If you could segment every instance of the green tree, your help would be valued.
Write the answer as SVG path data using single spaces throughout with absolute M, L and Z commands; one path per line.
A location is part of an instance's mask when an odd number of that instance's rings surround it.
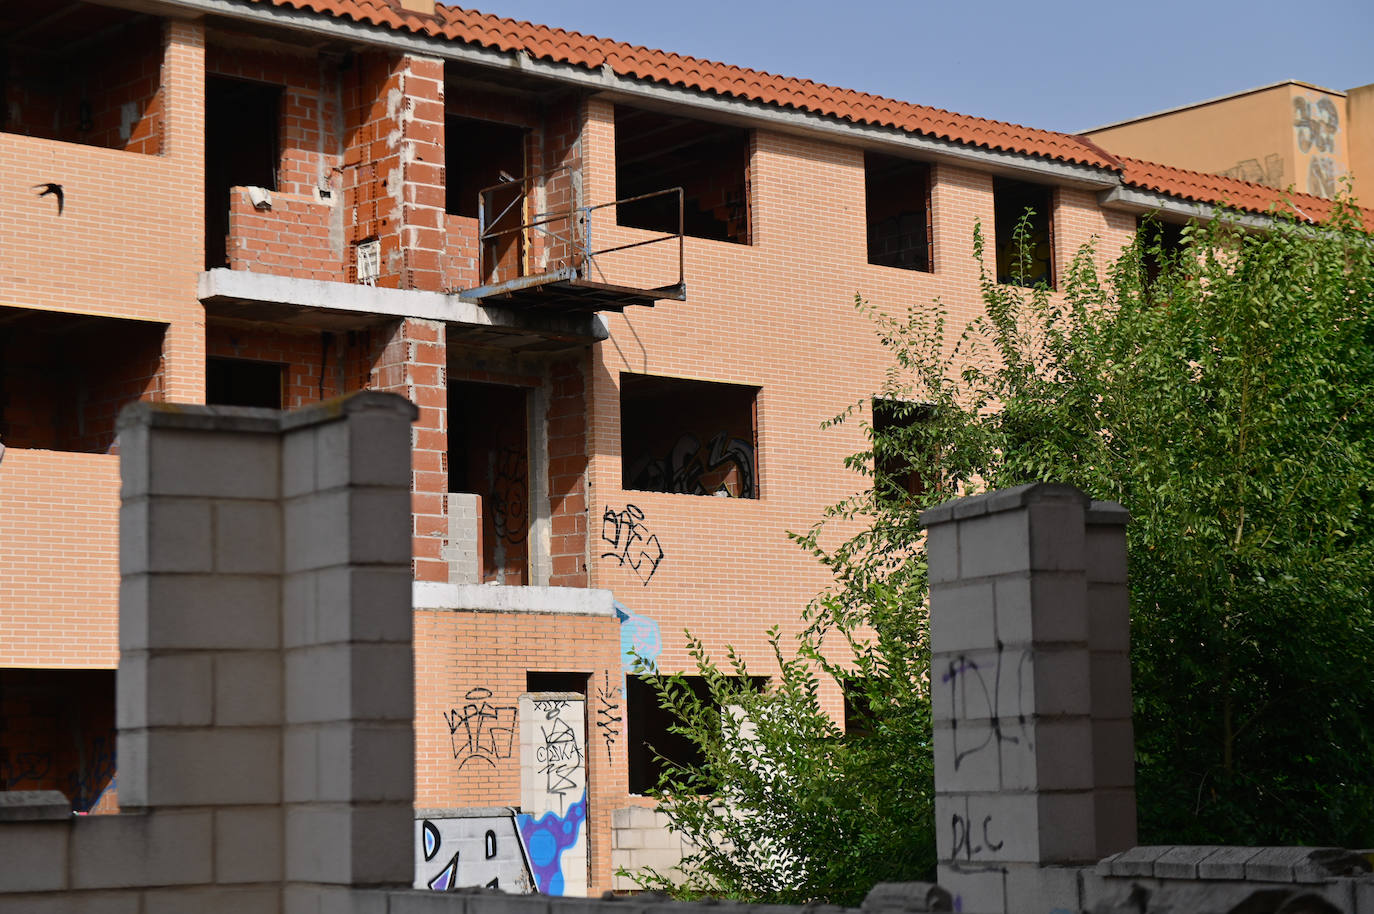
M 795 538 L 835 573 L 835 585 L 807 609 L 808 627 L 792 652 L 773 640 L 781 673 L 764 692 L 724 674 L 695 643 L 699 671 L 713 687 L 703 702 L 672 677 L 660 678 L 660 697 L 703 751 L 703 765 L 669 770 L 661 787 L 670 821 L 698 848 L 684 863 L 687 889 L 782 901 L 856 901 L 876 880 L 930 876 L 934 857 L 924 560 L 918 513 L 950 495 L 1044 479 L 1067 482 L 1128 507 L 1138 785 L 1142 842 L 1374 845 L 1374 788 L 1367 770 L 1374 753 L 1374 433 L 1374 242 L 1344 203 L 1322 227 L 1276 218 L 1266 231 L 1244 232 L 1225 219 L 1187 229 L 1182 252 L 1161 251 L 1146 232 L 1099 276 L 1092 248 L 1081 249 L 1067 271 L 1063 295 L 997 282 L 983 265 L 983 239 L 974 236 L 986 314 L 949 340 L 940 308 L 914 307 L 898 318 L 857 303 L 871 317 L 893 362 L 882 390 L 833 421 L 862 421 L 869 403 L 887 420 L 868 429 L 873 446 L 847 463 L 873 480 L 869 489 L 832 507 L 817 528 Z M 828 675 L 843 683 L 864 720 L 858 731 L 843 735 L 817 707 L 818 680 Z M 834 549 L 821 546 L 832 522 L 862 527 Z M 826 651 L 837 635 L 849 651 Z M 729 673 L 748 674 L 732 655 Z

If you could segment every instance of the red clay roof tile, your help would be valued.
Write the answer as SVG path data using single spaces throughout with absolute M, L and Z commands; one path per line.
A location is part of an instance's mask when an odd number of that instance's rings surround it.
M 392 29 L 399 29 L 505 52 L 521 52 L 538 59 L 598 70 L 605 64 L 618 75 L 815 113 L 855 122 L 893 128 L 963 144 L 1042 157 L 1119 172 L 1125 184 L 1198 202 L 1218 203 L 1253 212 L 1291 209 L 1315 221 L 1331 213 L 1331 201 L 1305 194 L 1289 194 L 1266 186 L 1113 155 L 1087 138 L 969 116 L 865 93 L 605 39 L 438 3 L 434 18 L 400 11 L 386 0 L 249 0 L 256 3 L 309 11 Z M 1365 225 L 1374 227 L 1374 210 L 1363 210 Z

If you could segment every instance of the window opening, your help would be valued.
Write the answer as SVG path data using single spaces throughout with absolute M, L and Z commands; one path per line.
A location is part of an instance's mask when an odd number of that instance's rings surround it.
M 210 357 L 207 362 L 206 404 L 279 409 L 283 408 L 283 381 L 286 364 L 252 360 Z
M 841 681 L 843 699 L 844 731 L 847 736 L 863 738 L 873 735 L 873 718 L 872 705 L 867 689 L 868 683 L 865 679 L 854 678 Z
M 161 22 L 153 17 L 101 5 L 73 2 L 65 3 L 7 3 L 3 16 L 4 48 L 0 52 L 0 131 L 86 145 L 155 155 L 161 152 L 161 69 L 163 54 Z
M 930 271 L 932 262 L 930 220 L 930 170 L 927 164 L 868 151 L 865 155 L 865 188 L 868 258 L 870 264 L 920 271 Z
M 230 188 L 252 186 L 276 190 L 281 148 L 279 128 L 283 86 L 215 76 L 207 76 L 205 93 L 206 268 L 228 266 L 227 237 L 229 230 Z
M 758 499 L 759 491 L 755 440 L 755 405 L 759 387 L 624 373 L 621 377 L 622 487 L 626 489 L 670 493 Z
M 750 155 L 750 133 L 747 129 L 680 117 L 624 106 L 615 106 L 616 198 L 624 199 L 679 186 L 684 189 L 685 205 L 682 215 L 685 235 L 741 244 L 751 244 L 748 170 Z M 679 215 L 675 198 L 663 195 L 618 206 L 617 221 L 620 225 L 660 232 L 677 233 Z
M 1137 228 L 1142 246 L 1142 263 L 1148 281 L 1152 283 L 1157 280 L 1166 261 L 1176 260 L 1185 247 L 1184 224 L 1162 221 L 1152 216 L 1145 216 L 1137 220 Z
M 1006 179 L 994 179 L 994 225 L 998 282 L 1032 287 L 1041 283 L 1054 289 L 1053 239 L 1052 230 L 1053 189 L 1042 185 Z M 1025 228 L 1022 246 L 1017 244 L 1017 229 L 1024 222 Z
M 0 790 L 57 790 L 65 794 L 75 812 L 115 812 L 112 791 L 115 786 L 115 671 L 102 669 L 0 669 L 0 706 L 6 709 L 5 726 L 0 727 Z
M 527 413 L 529 392 L 524 388 L 477 382 L 451 382 L 448 386 L 448 413 L 450 420 L 448 460 L 449 491 L 476 494 L 480 502 L 481 523 L 482 581 L 515 585 L 528 585 L 528 538 L 530 518 L 530 468 Z
M 526 692 L 573 692 L 587 696 L 590 673 L 583 672 L 535 671 L 526 671 Z
M 123 406 L 141 399 L 160 400 L 162 395 L 162 348 L 165 324 L 88 315 L 0 307 L 0 438 L 6 446 L 88 453 L 112 453 L 116 440 L 115 420 Z
M 896 502 L 904 495 L 915 497 L 939 486 L 939 470 L 934 442 L 928 440 L 928 424 L 933 416 L 932 408 L 927 405 L 892 399 L 876 399 L 873 405 L 875 492 L 880 500 Z
M 475 218 L 479 216 L 479 197 L 483 189 L 509 183 L 510 187 L 489 191 L 483 204 L 493 210 L 488 216 L 488 231 L 496 235 L 485 242 L 482 262 L 486 269 L 483 284 L 520 277 L 525 249 L 524 232 L 510 230 L 519 228 L 525 220 L 521 179 L 527 174 L 526 153 L 527 128 L 450 115 L 446 117 L 445 136 L 446 211 L 452 215 Z
M 661 707 L 654 681 L 630 675 L 626 682 L 626 714 L 629 793 L 644 795 L 659 786 L 665 766 L 662 758 L 681 766 L 700 765 L 705 760 L 698 746 L 687 737 L 670 731 L 678 722 L 672 711 Z M 685 675 L 681 677 L 696 699 L 719 715 L 721 708 L 712 700 L 706 678 L 699 676 Z M 748 677 L 750 686 L 756 690 L 766 688 L 767 677 Z M 726 677 L 738 685 L 745 685 L 739 677 Z

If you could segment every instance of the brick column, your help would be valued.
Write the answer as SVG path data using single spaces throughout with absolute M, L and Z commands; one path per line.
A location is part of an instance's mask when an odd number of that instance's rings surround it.
M 550 557 L 551 563 L 550 586 L 587 587 L 587 429 L 586 389 L 581 362 L 569 360 L 551 365 L 552 393 L 548 412 L 549 498 L 551 513 Z
M 436 58 L 361 53 L 344 94 L 347 128 L 344 161 L 344 187 L 348 236 L 352 245 L 371 240 L 380 241 L 381 263 L 377 285 L 388 288 L 441 290 L 440 258 L 444 248 L 445 193 L 443 179 L 444 157 L 443 63 Z M 350 276 L 356 257 L 349 252 Z
M 1077 876 L 1054 866 L 1091 863 L 1134 844 L 1134 800 L 1129 719 L 1128 622 L 1126 617 L 1124 511 L 1111 503 L 1093 503 L 1073 486 L 1034 484 L 953 501 L 926 512 L 931 590 L 932 701 L 935 732 L 937 846 L 940 883 L 959 899 L 959 910 L 973 914 L 1077 909 Z
M 448 563 L 443 551 L 449 532 L 446 516 L 447 480 L 447 427 L 446 345 L 445 326 L 442 322 L 417 319 L 404 319 L 394 324 L 372 367 L 370 386 L 374 389 L 396 393 L 407 398 L 419 408 L 419 417 L 412 429 L 413 572 L 416 580 L 444 582 L 448 580 Z

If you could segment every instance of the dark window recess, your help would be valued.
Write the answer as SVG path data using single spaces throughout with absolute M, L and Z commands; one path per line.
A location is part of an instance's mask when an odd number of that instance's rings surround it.
M 1185 245 L 1184 224 L 1164 222 L 1152 217 L 1143 217 L 1138 220 L 1137 227 L 1140 242 L 1142 246 L 1142 262 L 1148 281 L 1153 282 L 1157 279 L 1165 264 L 1177 260 Z
M 113 452 L 116 439 L 115 422 L 122 407 L 139 400 L 160 400 L 162 395 L 162 344 L 166 328 L 165 324 L 65 313 L 0 307 L 0 440 L 9 447 L 92 453 Z
M 873 715 L 866 682 L 859 678 L 842 681 L 844 718 L 844 731 L 846 735 L 856 737 L 867 737 L 873 735 Z
M 76 812 L 87 812 L 95 808 L 115 779 L 115 670 L 33 669 L 0 669 L 0 708 L 5 709 L 0 730 L 0 790 L 56 790 L 64 793 Z
M 523 178 L 526 174 L 525 144 L 528 132 L 525 128 L 449 115 L 445 119 L 445 142 L 446 210 L 449 214 L 474 218 L 478 217 L 478 197 L 481 190 L 503 182 Z
M 210 405 L 253 407 L 281 409 L 283 405 L 283 379 L 286 366 L 280 363 L 249 360 L 211 357 L 207 359 L 206 403 Z
M 631 676 L 626 680 L 626 705 L 627 751 L 629 766 L 629 793 L 642 795 L 659 786 L 664 767 L 663 759 L 682 766 L 700 765 L 704 759 L 697 745 L 685 736 L 669 731 L 678 721 L 672 712 L 660 706 L 657 690 L 651 681 Z M 697 700 L 718 713 L 720 709 L 712 701 L 706 680 L 699 676 L 683 676 L 682 678 Z M 768 680 L 763 677 L 750 677 L 750 685 L 756 689 L 764 689 Z
M 1053 237 L 1052 230 L 1053 188 L 1014 180 L 994 179 L 995 251 L 998 282 L 1031 287 L 1042 283 L 1054 289 Z M 1024 226 L 1019 238 L 1017 229 Z
M 930 168 L 923 163 L 868 151 L 865 155 L 865 184 L 868 260 L 870 264 L 920 271 L 931 271 Z
M 929 438 L 929 422 L 933 411 L 927 405 L 887 399 L 877 399 L 873 406 L 875 489 L 879 499 L 897 501 L 902 495 L 917 496 L 939 486 L 938 450 Z
M 451 382 L 448 386 L 448 414 L 450 422 L 448 461 L 450 491 L 477 494 L 481 500 L 483 581 L 516 585 L 528 584 L 529 464 L 527 421 L 528 390 L 519 387 L 473 382 Z
M 0 3 L 0 32 L 4 37 L 0 52 L 0 131 L 86 145 L 149 154 L 161 152 L 161 68 L 163 56 L 161 21 L 149 15 L 82 2 L 23 3 L 12 0 Z M 33 175 L 34 182 L 62 181 L 61 174 Z
M 277 174 L 281 151 L 279 129 L 282 86 L 214 76 L 207 76 L 205 94 L 205 157 L 206 264 L 209 269 L 228 265 L 226 240 L 229 228 L 229 191 L 231 187 L 254 186 L 277 190 Z
M 759 498 L 755 446 L 755 404 L 759 387 L 622 373 L 621 380 L 622 487 L 626 489 L 683 494 Z
M 741 244 L 750 244 L 750 210 L 748 180 L 751 135 L 747 129 L 674 116 L 618 105 L 615 110 L 616 199 L 625 199 L 676 187 L 684 188 L 683 228 L 686 235 Z M 676 195 L 664 195 L 617 207 L 617 220 L 620 225 L 675 234 L 678 230 L 678 208 Z
M 589 672 L 526 671 L 526 692 L 573 692 L 587 696 Z

